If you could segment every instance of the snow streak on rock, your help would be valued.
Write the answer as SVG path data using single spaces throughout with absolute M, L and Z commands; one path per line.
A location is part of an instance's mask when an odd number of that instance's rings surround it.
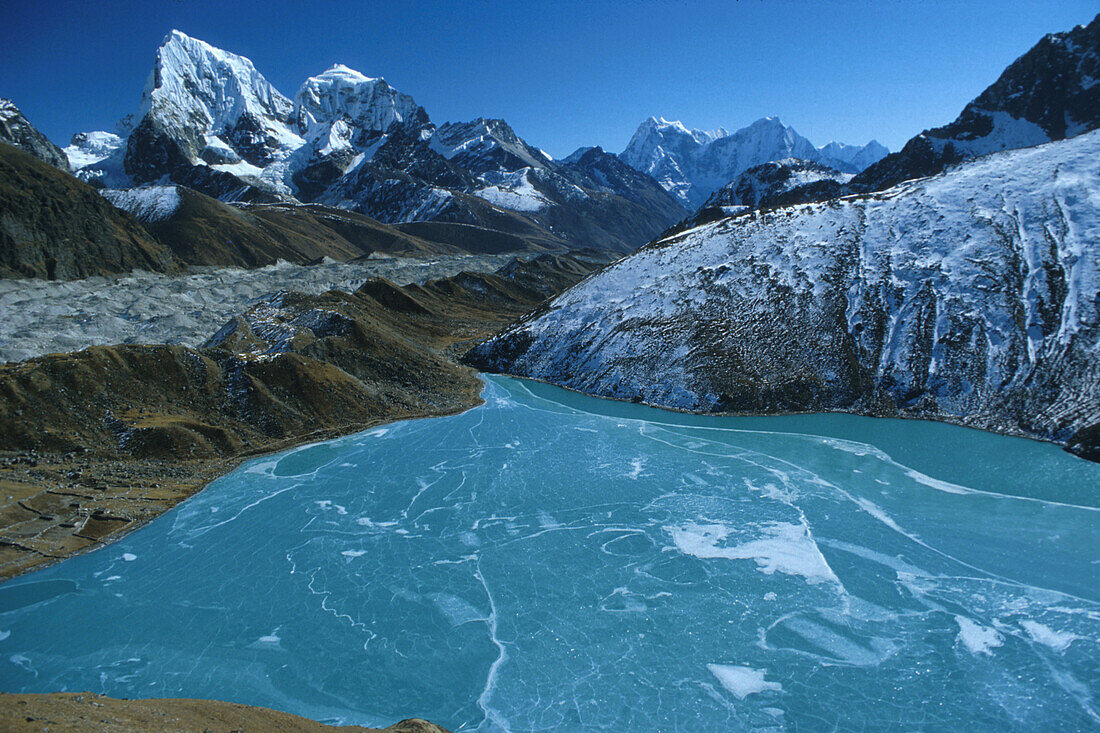
M 940 176 L 909 182 L 881 194 L 741 215 L 702 225 L 651 245 L 579 284 L 471 354 L 471 360 L 483 369 L 539 378 L 589 393 L 700 411 L 757 411 L 838 410 L 944 418 L 1007 432 L 1021 432 L 1096 451 L 1095 427 L 1100 421 L 1100 194 L 1100 131 L 1070 140 L 989 156 Z

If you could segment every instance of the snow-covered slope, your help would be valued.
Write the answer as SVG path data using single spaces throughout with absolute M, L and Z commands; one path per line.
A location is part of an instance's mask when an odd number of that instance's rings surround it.
M 693 210 L 699 207 L 710 195 L 748 169 L 772 161 L 795 158 L 816 162 L 850 173 L 855 173 L 889 152 L 875 140 L 862 147 L 832 143 L 820 149 L 776 117 L 766 117 L 732 133 L 722 129 L 712 132 L 688 129 L 682 123 L 651 117 L 640 125 L 620 157 L 628 165 L 655 178 L 687 208 Z
M 125 145 L 125 138 L 115 133 L 104 131 L 93 131 L 75 134 L 70 143 L 63 151 L 74 170 L 83 169 L 101 162 L 118 153 Z
M 985 157 L 936 177 L 912 181 L 879 194 L 741 215 L 699 226 L 647 247 L 592 276 L 471 353 L 470 360 L 482 369 L 538 378 L 590 393 L 701 411 L 848 410 L 871 414 L 931 417 L 1050 439 L 1100 454 L 1100 130 L 1065 141 Z
M 181 204 L 179 187 L 172 185 L 166 186 L 147 186 L 121 190 L 105 189 L 101 191 L 102 195 L 116 207 L 129 213 L 144 224 L 156 223 L 167 219 L 175 213 Z

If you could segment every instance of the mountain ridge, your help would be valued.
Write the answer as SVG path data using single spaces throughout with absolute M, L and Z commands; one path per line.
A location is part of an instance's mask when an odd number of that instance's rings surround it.
M 862 147 L 833 142 L 819 148 L 776 117 L 761 118 L 742 128 L 729 132 L 722 128 L 715 131 L 690 130 L 680 122 L 651 117 L 642 122 L 619 157 L 630 166 L 655 178 L 687 208 L 695 211 L 718 189 L 737 178 L 745 170 L 769 162 L 789 158 L 796 158 L 827 165 L 847 173 L 855 173 L 888 153 L 887 149 L 873 140 Z
M 321 203 L 360 212 L 385 223 L 439 220 L 493 229 L 493 222 L 521 217 L 565 249 L 595 246 L 623 252 L 641 245 L 688 213 L 676 202 L 642 178 L 621 175 L 595 192 L 578 185 L 570 170 L 523 140 L 502 120 L 478 119 L 437 127 L 414 99 L 386 83 L 339 64 L 304 81 L 292 99 L 279 93 L 246 58 L 217 48 L 174 30 L 168 34 L 159 49 L 135 120 L 121 122 L 118 133 L 83 133 L 66 149 L 79 177 L 112 188 L 173 182 L 225 201 Z

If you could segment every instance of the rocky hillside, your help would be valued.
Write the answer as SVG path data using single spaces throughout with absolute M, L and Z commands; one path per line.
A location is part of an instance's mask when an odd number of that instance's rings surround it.
M 138 221 L 113 206 L 88 184 L 20 149 L 0 142 L 0 277 L 35 277 L 53 279 L 69 279 L 141 269 L 158 272 L 176 271 L 180 266 L 169 248 L 154 239 Z
M 887 154 L 888 150 L 874 140 L 862 147 L 832 142 L 819 148 L 775 117 L 766 117 L 732 133 L 722 129 L 713 132 L 687 129 L 682 123 L 652 117 L 642 123 L 619 157 L 633 168 L 654 178 L 684 206 L 693 211 L 705 203 L 708 197 L 749 169 L 771 161 L 793 158 L 814 162 L 848 173 L 856 173 Z
M 939 419 L 1056 441 L 1100 461 L 1100 197 L 1100 130 L 1068 140 L 985 157 L 936 177 L 913 181 L 878 194 L 740 215 L 696 227 L 647 247 L 592 276 L 468 354 L 469 362 L 485 370 L 538 378 L 589 393 L 699 411 L 776 412 L 833 410 Z
M 340 261 L 347 261 L 377 253 L 414 256 L 461 253 L 478 246 L 476 238 L 464 243 L 451 232 L 445 232 L 435 241 L 426 240 L 354 212 L 325 206 L 280 203 L 230 205 L 179 185 L 156 185 L 129 189 L 104 189 L 100 192 L 117 207 L 131 214 L 160 242 L 168 247 L 179 261 L 188 265 L 258 267 L 269 265 L 281 260 L 297 264 L 308 264 L 326 257 Z M 509 241 L 510 251 L 526 251 L 539 248 L 517 236 Z
M 530 229 L 559 249 L 599 247 L 625 252 L 642 244 L 687 214 L 677 202 L 645 176 L 619 177 L 589 189 L 582 178 L 521 139 L 503 120 L 477 119 L 467 123 L 448 123 L 437 129 L 422 106 L 385 82 L 339 64 L 305 81 L 292 99 L 279 93 L 248 60 L 172 30 L 160 47 L 137 114 L 121 122 L 115 132 L 81 133 L 65 151 L 81 178 L 109 188 L 126 188 L 169 180 L 224 201 L 317 203 L 352 210 L 387 223 L 447 221 L 517 234 L 519 229 Z
M 371 279 L 353 293 L 334 290 L 318 295 L 279 291 L 223 325 L 200 349 L 171 345 L 97 347 L 0 365 L 0 481 L 8 500 L 0 500 L 0 578 L 107 541 L 166 510 L 242 458 L 309 440 L 323 440 L 383 421 L 453 412 L 476 404 L 482 385 L 471 370 L 458 364 L 455 353 L 585 276 L 603 260 L 545 255 L 530 261 L 513 261 L 495 273 L 470 273 L 402 288 L 384 279 Z

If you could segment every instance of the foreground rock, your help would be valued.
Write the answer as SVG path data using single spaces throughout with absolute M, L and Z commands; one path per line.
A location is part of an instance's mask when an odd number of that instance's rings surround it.
M 546 254 L 530 262 L 515 261 L 494 274 L 466 273 L 421 285 L 397 286 L 386 280 L 370 280 L 355 292 L 330 291 L 316 296 L 280 291 L 228 323 L 200 349 L 176 345 L 99 347 L 0 365 L 0 577 L 8 577 L 110 540 L 160 514 L 246 457 L 353 432 L 383 421 L 451 413 L 478 404 L 481 384 L 472 370 L 458 364 L 455 354 L 579 279 L 597 265 L 596 261 Z
M 1087 457 L 1100 461 L 1100 358 L 1100 131 L 1065 141 L 989 156 L 932 178 L 909 182 L 881 194 L 735 216 L 693 228 L 645 248 L 584 281 L 470 353 L 468 362 L 484 370 L 537 378 L 588 393 L 704 412 L 849 411 L 872 415 L 939 419 L 1058 442 Z
M 49 731 L 99 731 L 115 733 L 141 733 L 154 730 L 166 733 L 193 733 L 197 731 L 257 731 L 287 733 L 367 733 L 381 730 L 357 726 L 335 727 L 279 711 L 219 701 L 172 699 L 121 700 L 85 692 L 81 693 L 23 694 L 0 694 L 0 729 L 14 733 Z M 383 733 L 449 733 L 446 729 L 421 719 L 409 719 L 383 729 Z

